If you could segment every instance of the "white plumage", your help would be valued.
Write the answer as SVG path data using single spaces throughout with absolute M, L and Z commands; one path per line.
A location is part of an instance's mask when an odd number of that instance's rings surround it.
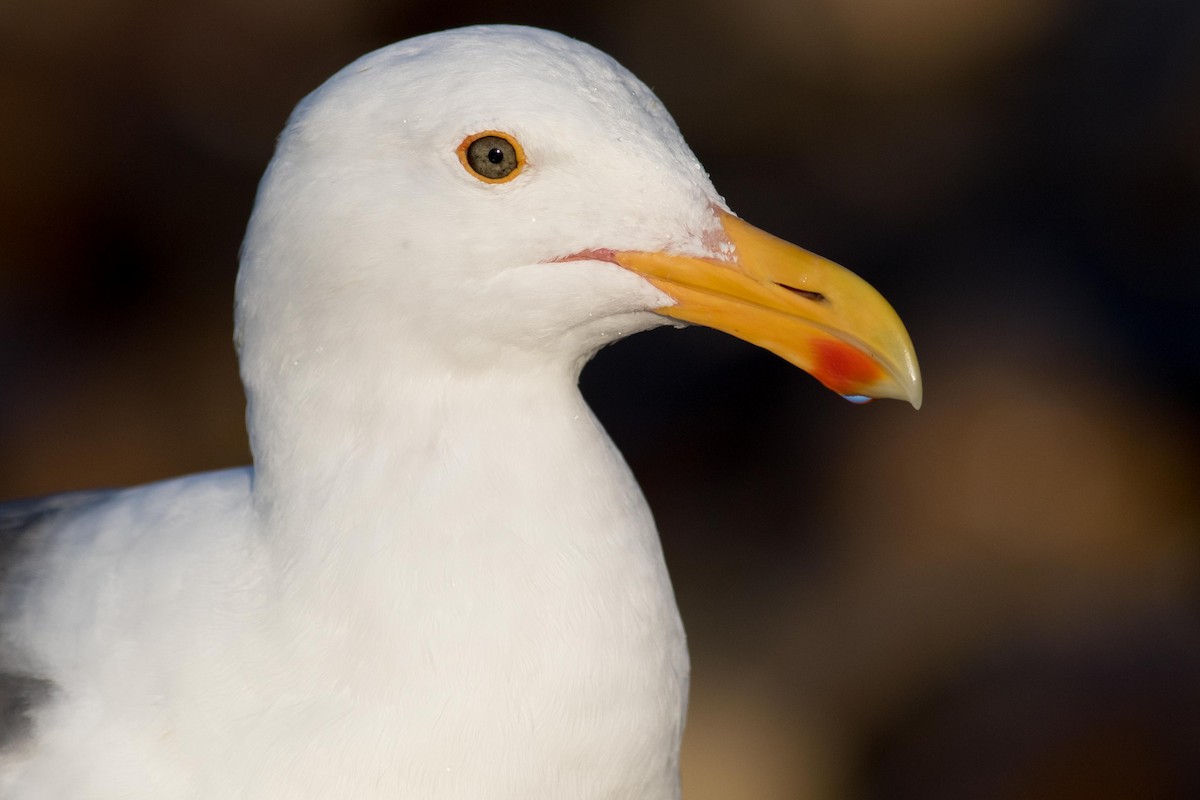
M 11 690 L 0 732 L 0 795 L 13 800 L 403 798 L 638 798 L 678 798 L 678 753 L 689 677 L 685 640 L 653 522 L 631 474 L 576 390 L 579 369 L 598 348 L 627 334 L 686 317 L 691 301 L 625 258 L 650 256 L 730 272 L 740 248 L 723 203 L 654 94 L 610 58 L 571 39 L 532 29 L 493 26 L 429 35 L 384 48 L 348 66 L 298 105 L 264 177 L 245 243 L 237 290 L 237 335 L 255 465 L 122 491 L 29 502 L 0 509 L 11 566 L 1 572 L 5 618 L 1 662 Z M 510 181 L 485 182 L 458 153 L 479 132 L 500 132 L 519 143 L 522 166 Z M 915 363 L 857 333 L 841 337 L 885 365 L 878 394 L 920 398 Z M 812 302 L 784 285 L 775 277 L 770 287 L 789 302 Z

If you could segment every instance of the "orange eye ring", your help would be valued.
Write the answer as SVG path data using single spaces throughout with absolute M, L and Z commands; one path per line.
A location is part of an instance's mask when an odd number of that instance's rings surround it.
M 486 130 L 467 136 L 457 148 L 456 153 L 461 163 L 471 176 L 487 184 L 507 183 L 521 173 L 526 162 L 524 150 L 513 135 L 500 131 Z

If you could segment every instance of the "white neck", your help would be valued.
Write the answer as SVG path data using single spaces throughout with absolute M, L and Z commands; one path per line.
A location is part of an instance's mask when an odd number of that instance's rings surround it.
M 351 389 L 326 375 L 275 381 L 278 393 L 251 407 L 251 426 L 287 446 L 256 454 L 256 500 L 275 560 L 295 645 L 294 660 L 305 665 L 311 681 L 330 680 L 370 709 L 388 709 L 396 720 L 379 739 L 396 757 L 398 788 L 410 780 L 430 797 L 444 796 L 406 772 L 423 751 L 451 761 L 437 778 L 447 795 L 490 797 L 509 780 L 515 796 L 674 798 L 687 680 L 687 651 L 656 532 L 640 491 L 620 456 L 578 393 L 573 370 L 533 366 L 458 373 L 426 365 L 398 376 L 376 371 Z M 316 354 L 294 368 L 320 371 L 324 364 Z M 596 775 L 575 774 L 574 769 L 599 769 Z

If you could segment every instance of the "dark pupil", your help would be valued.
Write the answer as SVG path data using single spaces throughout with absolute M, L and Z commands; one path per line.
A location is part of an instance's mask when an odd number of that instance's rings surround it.
M 469 167 L 481 176 L 493 180 L 503 179 L 512 173 L 520 166 L 515 148 L 509 140 L 498 136 L 481 136 L 468 145 L 466 154 Z

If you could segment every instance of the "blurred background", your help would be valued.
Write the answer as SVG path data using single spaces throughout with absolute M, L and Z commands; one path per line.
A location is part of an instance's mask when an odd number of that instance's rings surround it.
M 1191 0 L 747 0 L 524 2 L 513 6 L 367 0 L 3 0 L 0 24 L 0 499 L 78 488 L 127 484 L 248 462 L 242 398 L 231 341 L 231 303 L 238 247 L 260 174 L 291 106 L 335 70 L 366 51 L 409 35 L 476 22 L 521 22 L 555 28 L 605 49 L 656 89 L 735 212 L 762 227 L 854 268 L 890 298 L 909 327 L 925 372 L 926 406 L 918 413 L 896 402 L 852 407 L 772 355 L 703 329 L 653 331 L 603 352 L 584 374 L 584 390 L 638 474 L 658 518 L 693 650 L 693 701 L 685 748 L 685 795 L 692 800 L 852 800 L 1200 798 L 1200 466 L 1196 398 L 1200 374 L 1200 5 Z

